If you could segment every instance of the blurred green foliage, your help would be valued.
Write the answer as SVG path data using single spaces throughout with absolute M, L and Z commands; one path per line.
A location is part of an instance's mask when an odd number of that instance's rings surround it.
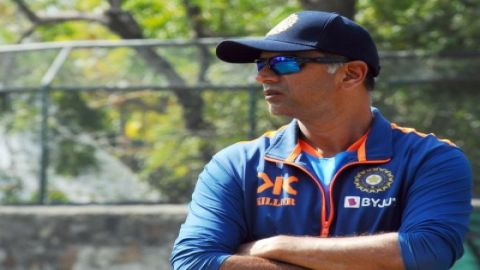
M 480 23 L 477 18 L 480 14 L 480 3 L 476 0 L 428 0 L 424 1 L 408 0 L 399 1 L 393 0 L 358 0 L 358 7 L 357 20 L 370 30 L 378 44 L 381 50 L 426 50 L 432 52 L 438 52 L 450 50 L 477 50 L 480 37 Z
M 212 154 L 229 144 L 248 139 L 250 126 L 248 117 L 251 97 L 246 91 L 205 91 L 201 94 L 206 105 L 203 112 L 210 126 L 201 130 L 188 130 L 183 123 L 181 107 L 172 93 L 165 92 L 97 93 L 52 91 L 51 120 L 49 124 L 53 134 L 51 159 L 56 172 L 65 175 L 80 175 L 84 170 L 95 169 L 95 146 L 75 137 L 85 134 L 100 142 L 154 188 L 162 192 L 163 201 L 184 202 L 189 200 L 190 193 L 199 173 Z M 400 63 L 386 61 L 374 95 L 375 104 L 393 121 L 401 125 L 412 126 L 423 132 L 433 132 L 439 136 L 451 139 L 465 150 L 471 161 L 475 172 L 480 172 L 480 142 L 476 137 L 480 132 L 480 110 L 478 106 L 478 83 L 468 83 L 468 79 L 476 76 L 479 67 L 468 61 L 440 61 L 420 58 L 412 62 Z M 473 0 L 404 0 L 358 0 L 356 20 L 368 28 L 376 40 L 381 51 L 403 50 L 441 54 L 445 53 L 477 50 L 480 39 L 480 2 Z M 299 2 L 280 0 L 193 0 L 189 3 L 198 6 L 205 33 L 209 36 L 243 36 L 262 35 L 288 14 L 301 9 Z M 157 74 L 132 50 L 120 48 L 109 50 L 95 50 L 96 60 L 91 60 L 91 51 L 75 50 L 56 80 L 69 83 L 73 86 L 135 84 L 149 83 L 157 85 L 167 85 L 161 73 Z M 195 34 L 183 0 L 164 1 L 126 0 L 121 7 L 131 13 L 141 26 L 145 37 L 163 39 L 193 38 Z M 118 39 L 106 26 L 90 22 L 70 22 L 61 24 L 40 26 L 27 41 L 49 41 L 91 39 Z M 33 97 L 18 95 L 9 99 L 13 104 L 1 117 L 10 130 L 28 129 L 35 126 L 38 108 Z M 108 7 L 107 1 L 95 0 L 69 1 L 55 1 L 39 0 L 31 3 L 32 10 L 49 15 L 69 9 L 101 15 Z M 0 3 L 0 35 L 0 43 L 13 43 L 20 39 L 20 33 L 28 28 L 29 22 L 17 12 L 13 1 Z M 199 71 L 196 49 L 181 47 L 156 51 L 170 61 L 189 84 L 195 85 Z M 250 73 L 226 66 L 211 66 L 207 77 L 211 80 L 233 82 L 253 82 L 241 72 Z M 269 116 L 262 102 L 256 102 L 256 135 L 284 124 L 289 120 Z M 28 61 L 36 62 L 36 72 L 42 73 L 42 61 L 18 56 L 13 60 L 20 69 Z M 5 195 L 3 201 L 13 201 L 19 186 L 14 186 Z M 393 83 L 421 78 L 426 75 L 432 83 Z M 60 201 L 67 200 L 61 194 L 50 198 Z M 23 80 L 17 76 L 10 76 L 12 83 Z M 467 82 L 454 82 L 458 78 L 464 78 Z M 452 83 L 442 82 L 445 78 L 452 79 Z M 480 191 L 477 184 L 477 196 Z

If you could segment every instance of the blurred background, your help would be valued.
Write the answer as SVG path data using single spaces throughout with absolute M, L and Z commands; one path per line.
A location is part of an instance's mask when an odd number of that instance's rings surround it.
M 374 103 L 392 122 L 451 140 L 462 148 L 470 159 L 474 174 L 474 197 L 480 197 L 480 105 L 480 45 L 480 1 L 476 0 L 224 0 L 116 0 L 60 0 L 0 1 L 0 205 L 131 205 L 187 203 L 199 173 L 214 153 L 231 143 L 254 138 L 289 121 L 268 115 L 259 86 L 254 82 L 255 66 L 225 64 L 215 58 L 214 49 L 219 40 L 226 37 L 261 36 L 288 14 L 305 9 L 335 11 L 357 21 L 370 31 L 380 51 L 382 70 L 373 94 Z M 480 254 L 479 227 L 479 207 L 474 215 L 467 247 L 467 255 L 456 269 L 477 269 Z

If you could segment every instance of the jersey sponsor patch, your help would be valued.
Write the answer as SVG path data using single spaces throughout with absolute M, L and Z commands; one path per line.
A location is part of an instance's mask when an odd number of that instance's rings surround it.
M 356 196 L 345 196 L 344 201 L 344 208 L 360 208 L 364 207 L 383 208 L 391 206 L 395 204 L 396 200 L 396 198 L 392 197 L 380 199 L 381 198 L 372 198 Z
M 344 206 L 346 208 L 359 208 L 360 206 L 360 197 L 358 196 L 347 196 L 345 197 Z
M 293 176 L 285 177 L 279 176 L 275 177 L 274 181 L 265 173 L 261 172 L 257 174 L 263 183 L 257 187 L 257 193 L 261 193 L 267 190 L 271 190 L 273 195 L 279 195 L 285 193 L 292 195 L 297 195 L 297 189 L 293 188 L 292 184 L 299 181 L 297 177 Z
M 371 193 L 376 193 L 383 192 L 390 188 L 393 182 L 393 176 L 392 172 L 386 169 L 382 168 L 369 168 L 371 169 L 362 170 L 355 176 L 354 181 L 355 187 L 364 192 Z
M 293 184 L 299 181 L 296 176 L 278 176 L 272 179 L 267 174 L 263 172 L 259 172 L 257 177 L 261 180 L 257 188 L 257 194 L 261 194 L 265 195 L 261 197 L 257 197 L 257 206 L 294 206 L 296 203 L 294 196 L 298 194 L 298 191 L 294 188 Z
M 274 206 L 278 207 L 285 206 L 295 206 L 296 203 L 295 198 L 288 198 L 290 197 L 280 198 L 262 197 L 258 197 L 257 200 L 257 206 Z

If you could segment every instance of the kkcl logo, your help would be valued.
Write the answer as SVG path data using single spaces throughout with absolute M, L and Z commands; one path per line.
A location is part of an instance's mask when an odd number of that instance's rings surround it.
M 258 176 L 263 182 L 264 183 L 257 188 L 257 193 L 261 193 L 267 190 L 272 189 L 272 194 L 277 195 L 281 195 L 282 191 L 287 193 L 291 195 L 297 195 L 297 190 L 296 190 L 292 187 L 292 183 L 299 182 L 298 178 L 294 176 L 286 177 L 277 176 L 273 182 L 268 175 L 266 173 L 260 172 L 259 174 L 258 172 Z
M 393 181 L 393 176 L 392 172 L 386 169 L 382 168 L 370 168 L 372 169 L 367 169 L 360 172 L 355 176 L 354 183 L 356 187 L 360 190 L 364 192 L 373 193 L 377 193 L 385 191 L 392 185 Z
M 259 172 L 258 177 L 263 181 L 259 185 L 257 189 L 257 194 L 264 194 L 264 196 L 257 197 L 257 206 L 274 206 L 278 207 L 289 206 L 295 206 L 296 202 L 294 196 L 298 194 L 297 190 L 291 185 L 299 181 L 297 177 L 293 176 L 285 176 L 287 177 L 277 176 L 273 181 L 265 172 Z

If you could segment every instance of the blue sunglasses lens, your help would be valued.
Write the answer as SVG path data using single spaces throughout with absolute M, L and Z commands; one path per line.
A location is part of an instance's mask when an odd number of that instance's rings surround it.
M 271 67 L 273 71 L 280 75 L 295 73 L 300 71 L 300 67 L 298 63 L 297 64 L 296 59 L 287 57 L 276 57 L 271 59 L 270 64 Z
M 256 62 L 258 71 L 259 71 L 264 68 L 267 64 L 267 61 L 270 67 L 276 74 L 281 75 L 289 74 L 298 72 L 300 71 L 300 67 L 295 58 L 290 57 L 278 56 L 277 57 L 273 57 L 268 59 L 262 59 Z
M 266 62 L 269 60 L 265 59 L 259 59 L 256 61 L 257 69 L 258 71 L 262 70 L 266 65 Z

